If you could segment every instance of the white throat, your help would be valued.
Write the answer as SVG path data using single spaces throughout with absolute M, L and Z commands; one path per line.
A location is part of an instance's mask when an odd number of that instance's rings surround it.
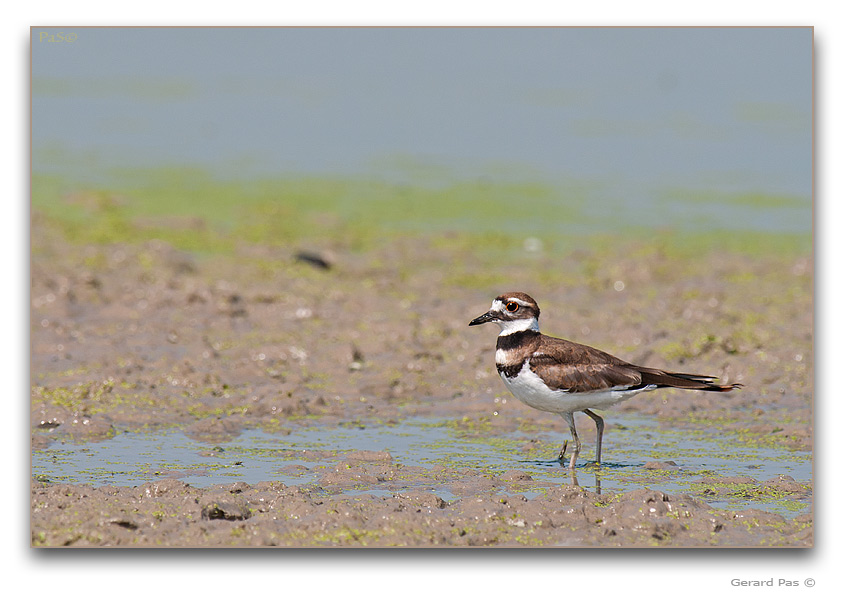
M 495 320 L 501 329 L 499 336 L 504 336 L 528 330 L 539 332 L 538 319 L 533 317 L 531 318 L 501 321 L 503 320 Z

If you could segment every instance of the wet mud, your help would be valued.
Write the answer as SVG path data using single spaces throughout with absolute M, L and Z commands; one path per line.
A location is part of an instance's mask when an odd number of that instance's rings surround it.
M 32 474 L 31 527 L 33 546 L 553 546 L 812 547 L 811 479 L 768 472 L 752 451 L 811 452 L 813 438 L 812 264 L 810 257 L 710 252 L 688 260 L 640 245 L 556 252 L 517 252 L 495 266 L 452 237 L 398 237 L 361 251 L 331 244 L 282 247 L 241 244 L 228 254 L 197 254 L 177 250 L 164 241 L 94 245 L 68 243 L 35 215 L 32 228 L 31 347 L 32 366 L 31 429 L 33 452 L 49 453 L 64 444 L 98 444 L 128 432 L 178 431 L 200 444 L 210 461 L 236 437 L 254 429 L 280 437 L 302 429 L 398 424 L 410 418 L 450 419 L 452 429 L 468 440 L 512 439 L 521 454 L 510 469 L 477 467 L 460 462 L 414 467 L 386 450 L 312 448 L 303 454 L 323 464 L 315 476 L 296 485 L 270 479 L 192 487 L 187 479 L 166 478 L 129 485 L 88 485 L 61 479 L 61 471 Z M 567 436 L 563 420 L 525 407 L 510 396 L 494 372 L 494 330 L 468 327 L 468 321 L 486 310 L 495 295 L 508 290 L 528 291 L 541 303 L 543 331 L 598 347 L 639 364 L 712 375 L 745 385 L 744 390 L 724 394 L 664 391 L 642 394 L 606 412 L 607 432 L 638 433 L 614 421 L 615 413 L 656 420 L 661 430 L 687 436 L 716 431 L 740 444 L 747 463 L 763 468 L 756 477 L 713 473 L 696 476 L 685 493 L 665 492 L 641 479 L 622 489 L 596 491 L 589 466 L 595 427 L 579 418 L 584 466 L 557 483 L 517 462 L 533 455 L 548 456 Z M 611 447 L 603 452 L 606 463 L 629 463 L 653 473 L 675 473 L 676 460 L 654 457 L 644 436 L 634 460 L 617 460 Z M 805 503 L 795 516 L 752 507 L 770 500 Z M 309 472 L 308 460 L 278 460 L 289 477 Z M 715 508 L 705 501 L 713 495 L 742 501 L 736 509 Z

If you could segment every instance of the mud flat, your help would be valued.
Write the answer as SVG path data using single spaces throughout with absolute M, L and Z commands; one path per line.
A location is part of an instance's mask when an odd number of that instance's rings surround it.
M 811 517 L 804 515 L 789 521 L 776 514 L 752 509 L 740 513 L 717 511 L 689 496 L 674 496 L 655 490 L 639 489 L 612 496 L 600 496 L 576 486 L 554 487 L 534 499 L 490 493 L 497 486 L 468 472 L 458 479 L 466 490 L 477 492 L 448 503 L 432 493 L 412 490 L 387 497 L 367 494 L 350 497 L 332 497 L 318 489 L 286 486 L 276 482 L 236 483 L 201 489 L 171 478 L 131 488 L 33 484 L 32 539 L 35 546 L 416 546 L 655 546 L 810 546 L 812 542 Z M 390 465 L 370 465 L 349 470 L 351 476 L 338 475 L 337 480 L 355 480 L 392 471 Z M 530 480 L 522 474 L 501 477 L 498 487 L 514 480 Z
M 34 456 L 48 457 L 66 444 L 93 449 L 128 433 L 177 432 L 202 445 L 209 459 L 231 448 L 232 439 L 253 430 L 280 437 L 305 429 L 400 424 L 410 419 L 444 419 L 470 443 L 501 439 L 517 452 L 511 469 L 445 461 L 416 465 L 398 457 L 387 447 L 308 448 L 310 460 L 277 460 L 287 482 L 269 477 L 194 486 L 187 476 L 164 474 L 130 484 L 89 484 L 65 479 L 60 458 L 47 470 L 33 470 L 31 524 L 33 546 L 712 546 L 812 547 L 811 477 L 784 475 L 762 452 L 810 456 L 813 434 L 812 263 L 809 255 L 704 249 L 691 257 L 645 241 L 619 245 L 537 249 L 536 243 L 490 241 L 483 253 L 455 235 L 396 237 L 358 247 L 321 242 L 275 245 L 241 241 L 225 253 L 195 253 L 161 240 L 76 242 L 36 212 L 33 219 L 31 340 L 32 352 L 31 432 Z M 559 467 L 559 480 L 521 461 L 550 456 L 565 436 L 563 421 L 527 408 L 509 396 L 493 370 L 494 332 L 466 326 L 498 292 L 526 290 L 540 301 L 544 331 L 593 345 L 640 364 L 714 375 L 747 387 L 728 394 L 660 392 L 643 394 L 607 412 L 608 440 L 625 432 L 634 445 L 606 449 L 608 479 L 622 462 L 653 475 L 598 493 L 595 470 L 583 465 L 573 477 Z M 699 473 L 696 464 L 653 455 L 653 443 L 672 434 L 699 435 L 704 449 L 712 431 L 733 442 L 754 473 Z M 673 472 L 686 472 L 690 487 L 678 492 L 658 487 Z M 657 437 L 625 424 L 630 417 L 657 422 Z M 584 462 L 590 460 L 593 429 L 583 422 Z M 797 513 L 777 513 L 764 506 L 774 500 Z M 706 503 L 712 496 L 741 502 L 733 507 Z

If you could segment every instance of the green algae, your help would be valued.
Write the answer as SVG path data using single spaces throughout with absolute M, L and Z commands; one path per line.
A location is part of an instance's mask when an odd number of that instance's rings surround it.
M 135 385 L 127 382 L 117 382 L 112 379 L 81 382 L 71 386 L 54 386 L 36 385 L 31 388 L 31 403 L 33 407 L 40 406 L 60 407 L 72 412 L 93 415 L 110 412 L 119 408 L 126 409 L 153 409 L 161 405 L 160 396 L 153 396 L 148 393 L 134 391 Z
M 120 171 L 98 185 L 34 173 L 32 181 L 32 203 L 34 212 L 73 243 L 94 244 L 163 240 L 178 248 L 201 253 L 232 254 L 242 242 L 271 246 L 289 245 L 306 239 L 331 240 L 354 251 L 366 251 L 389 239 L 408 234 L 436 236 L 435 248 L 454 253 L 471 252 L 490 261 L 513 258 L 529 236 L 554 253 L 588 245 L 598 254 L 620 244 L 616 230 L 601 230 L 585 196 L 577 190 L 529 182 L 517 183 L 453 182 L 440 186 L 396 184 L 364 178 L 296 177 L 239 180 L 223 179 L 201 169 L 163 167 L 149 170 Z M 627 220 L 614 223 L 624 227 L 626 243 L 643 244 L 671 258 L 692 259 L 714 249 L 755 254 L 810 253 L 811 229 L 803 233 L 735 232 L 717 229 L 676 231 L 633 226 Z M 782 208 L 809 209 L 804 199 L 763 195 L 701 195 L 674 193 L 670 200 L 693 203 L 703 201 L 760 210 Z M 504 279 L 491 272 L 466 271 L 454 271 L 448 282 L 470 286 L 488 286 Z M 540 267 L 554 281 L 553 268 Z M 515 200 L 521 205 L 516 212 L 511 207 Z M 271 263 L 260 265 L 271 272 Z
M 740 422 L 732 415 L 728 415 L 721 412 L 694 411 L 674 417 L 665 417 L 666 422 L 674 422 L 682 427 L 676 431 L 689 435 L 703 435 L 713 430 L 728 430 L 737 443 L 748 447 L 769 448 L 785 447 L 791 449 L 803 449 L 803 442 L 798 436 L 786 433 L 783 427 L 792 426 L 806 426 L 810 421 L 804 418 L 795 416 L 791 410 L 773 409 L 764 411 L 764 418 L 748 425 L 746 421 Z

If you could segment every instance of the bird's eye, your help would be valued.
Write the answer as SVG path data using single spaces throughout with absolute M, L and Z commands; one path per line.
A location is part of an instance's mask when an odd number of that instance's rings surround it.
M 519 308 L 519 304 L 515 302 L 508 302 L 506 305 L 507 312 L 508 311 L 512 313 L 512 312 L 516 312 Z

